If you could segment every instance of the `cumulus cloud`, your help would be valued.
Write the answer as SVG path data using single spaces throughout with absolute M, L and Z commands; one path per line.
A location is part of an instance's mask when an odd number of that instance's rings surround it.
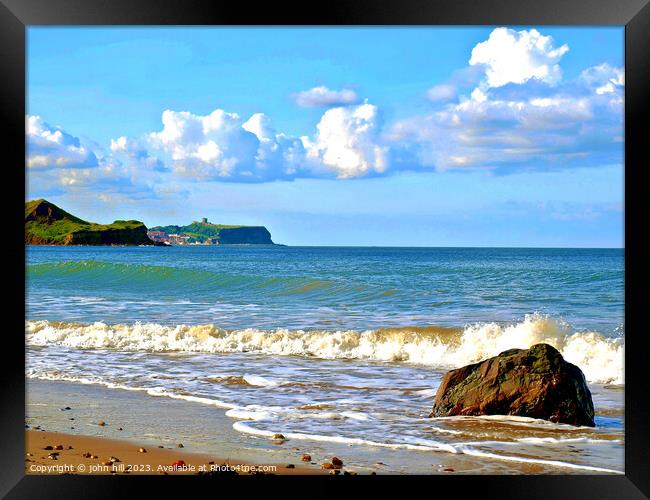
M 174 173 L 194 179 L 253 182 L 283 178 L 292 178 L 298 170 L 304 157 L 304 151 L 300 140 L 289 138 L 282 134 L 276 134 L 266 116 L 260 113 L 254 115 L 245 123 L 238 114 L 216 109 L 208 115 L 198 115 L 183 111 L 165 110 L 162 115 L 163 130 L 148 135 L 147 140 L 154 147 L 169 155 Z
M 28 168 L 38 169 L 61 168 L 87 168 L 96 167 L 98 163 L 97 158 L 93 152 L 81 144 L 80 139 L 69 134 L 58 127 L 53 127 L 44 122 L 40 116 L 26 116 L 27 155 L 26 162 Z
M 189 181 L 262 182 L 313 177 L 347 179 L 388 174 L 401 170 L 489 169 L 504 173 L 525 169 L 561 168 L 622 162 L 624 70 L 604 63 L 584 70 L 574 81 L 562 81 L 559 62 L 568 49 L 566 45 L 557 47 L 552 39 L 535 30 L 525 31 L 498 28 L 472 49 L 469 66 L 453 72 L 448 81 L 429 88 L 425 96 L 431 101 L 429 113 L 396 120 L 384 126 L 379 108 L 367 102 L 357 103 L 357 94 L 350 90 L 333 91 L 321 86 L 294 95 L 300 106 L 328 106 L 314 128 L 301 137 L 293 137 L 275 129 L 269 116 L 257 112 L 247 118 L 218 108 L 206 115 L 168 109 L 162 113 L 162 128 L 135 138 L 123 136 L 113 139 L 106 154 L 82 144 L 77 138 L 44 123 L 39 117 L 28 117 L 27 126 L 29 145 L 28 165 L 40 173 L 37 181 L 70 189 L 94 189 L 106 192 L 133 193 L 131 197 L 164 196 L 163 186 L 178 185 L 173 193 L 185 193 Z
M 439 170 L 475 168 L 496 170 L 503 173 L 519 169 L 563 168 L 591 164 L 620 163 L 622 159 L 621 141 L 623 128 L 622 109 L 624 74 L 621 69 L 605 64 L 586 69 L 575 81 L 562 82 L 559 61 L 569 49 L 567 45 L 556 47 L 552 38 L 534 30 L 518 32 L 507 28 L 496 28 L 486 40 L 474 46 L 469 62 L 472 67 L 482 68 L 483 74 L 468 95 L 461 95 L 452 102 L 440 99 L 434 112 L 399 120 L 393 123 L 385 135 L 399 161 L 396 168 L 412 165 L 428 166 Z M 445 85 L 433 87 L 434 94 L 445 95 Z
M 339 91 L 331 90 L 325 86 L 318 86 L 307 90 L 299 92 L 293 95 L 294 100 L 299 106 L 304 107 L 336 106 L 354 104 L 358 102 L 359 98 L 354 90 L 345 88 Z
M 328 169 L 334 172 L 338 178 L 342 179 L 362 176 L 369 173 L 384 173 L 388 167 L 388 147 L 381 144 L 379 113 L 377 107 L 367 103 L 358 106 L 333 108 L 325 112 L 317 126 L 317 132 L 313 140 L 306 137 L 302 138 L 309 159 L 317 163 L 321 163 Z
M 236 182 L 258 182 L 294 179 L 300 177 L 321 177 L 334 176 L 341 179 L 385 172 L 388 166 L 389 147 L 382 143 L 379 112 L 376 106 L 366 103 L 360 105 L 331 108 L 325 112 L 317 125 L 315 134 L 298 138 L 275 131 L 269 117 L 262 113 L 254 113 L 246 122 L 237 114 L 218 109 L 207 115 L 167 110 L 162 114 L 163 130 L 148 134 L 139 140 L 121 137 L 112 141 L 111 150 L 116 154 L 120 153 L 137 158 L 152 158 L 142 144 L 156 148 L 166 155 L 171 171 L 175 174 L 188 180 L 212 180 Z
M 530 97 L 526 99 L 491 99 L 486 96 L 467 98 L 456 104 L 451 104 L 430 114 L 401 120 L 393 124 L 387 136 L 389 140 L 411 154 L 410 162 L 443 170 L 454 168 L 483 168 L 498 169 L 502 172 L 510 168 L 532 169 L 553 167 L 560 168 L 590 162 L 620 161 L 621 147 L 614 139 L 622 134 L 622 119 L 618 113 L 620 106 L 613 106 L 597 94 L 579 94 L 574 92 L 541 97 Z
M 500 87 L 510 83 L 521 84 L 533 79 L 549 84 L 556 84 L 561 78 L 561 70 L 558 64 L 563 55 L 569 51 L 569 47 L 565 44 L 556 48 L 552 37 L 543 35 L 535 29 L 518 31 L 509 28 L 501 27 L 493 30 L 487 40 L 479 43 L 473 48 L 469 62 L 470 65 L 481 65 L 485 66 L 486 78 L 485 83 L 487 87 Z

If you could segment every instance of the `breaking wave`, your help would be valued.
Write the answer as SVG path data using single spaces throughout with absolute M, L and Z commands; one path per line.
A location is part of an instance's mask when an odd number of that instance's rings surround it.
M 590 383 L 624 384 L 624 337 L 608 338 L 596 332 L 575 331 L 565 322 L 545 315 L 530 314 L 522 321 L 514 324 L 480 323 L 456 329 L 439 327 L 408 327 L 359 331 L 353 330 L 337 331 L 267 330 L 255 329 L 225 330 L 211 324 L 170 326 L 153 323 L 143 323 L 110 325 L 100 322 L 90 324 L 41 321 L 26 321 L 26 337 L 29 345 L 42 346 L 52 344 L 82 349 L 112 349 L 129 351 L 226 353 L 231 352 L 254 352 L 271 355 L 311 356 L 326 359 L 353 359 L 411 363 L 445 369 L 461 366 L 481 360 L 512 348 L 526 348 L 542 342 L 552 345 L 560 351 L 566 360 L 580 367 Z M 258 385 L 269 384 L 266 380 L 252 380 L 247 383 Z

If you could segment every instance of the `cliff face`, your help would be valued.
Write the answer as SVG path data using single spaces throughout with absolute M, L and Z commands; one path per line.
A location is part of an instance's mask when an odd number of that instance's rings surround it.
M 25 203 L 25 244 L 36 245 L 153 245 L 154 243 L 147 235 L 147 228 L 142 222 L 133 220 L 125 221 L 120 220 L 104 225 L 85 221 L 76 217 L 44 199 L 40 199 Z
M 249 227 L 229 228 L 221 229 L 219 236 L 219 243 L 224 244 L 273 244 L 270 232 L 265 227 L 261 226 L 262 227 Z

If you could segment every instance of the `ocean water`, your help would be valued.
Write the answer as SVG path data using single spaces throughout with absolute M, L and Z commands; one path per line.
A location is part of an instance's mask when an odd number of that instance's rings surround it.
M 38 247 L 27 248 L 26 340 L 28 377 L 98 385 L 186 401 L 189 413 L 195 405 L 212 405 L 232 418 L 234 430 L 251 439 L 270 438 L 275 432 L 297 441 L 347 444 L 364 456 L 371 450 L 401 450 L 415 462 L 436 454 L 466 455 L 491 465 L 491 472 L 593 473 L 623 471 L 624 427 L 624 252 L 616 249 L 323 248 L 307 247 Z M 513 347 L 524 348 L 539 342 L 551 343 L 585 372 L 595 403 L 597 428 L 579 428 L 530 419 L 499 417 L 428 419 L 437 387 L 446 370 L 486 358 Z

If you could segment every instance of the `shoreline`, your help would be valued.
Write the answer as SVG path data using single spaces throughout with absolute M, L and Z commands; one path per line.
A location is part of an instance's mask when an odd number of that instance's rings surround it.
M 239 474 L 245 475 L 262 474 L 291 475 L 309 475 L 324 474 L 325 470 L 298 464 L 288 467 L 289 464 L 265 463 L 252 463 L 236 459 L 229 459 L 201 453 L 194 453 L 179 449 L 151 446 L 143 442 L 74 434 L 28 429 L 25 434 L 26 449 L 25 470 L 26 475 L 58 475 L 62 474 L 101 475 L 125 474 L 144 475 L 160 474 L 164 475 Z
M 239 474 L 247 474 L 246 466 L 275 466 L 275 471 L 261 471 L 278 475 L 319 475 L 331 473 L 321 465 L 335 456 L 341 457 L 346 465 L 338 473 L 368 474 L 372 471 L 349 462 L 350 452 L 347 446 L 333 449 L 287 440 L 275 440 L 242 434 L 233 429 L 233 420 L 225 415 L 225 409 L 199 404 L 188 404 L 184 401 L 147 395 L 137 391 L 127 391 L 71 382 L 28 379 L 26 395 L 26 452 L 25 472 L 30 473 L 29 466 L 85 465 L 87 474 L 91 464 L 100 465 L 112 456 L 119 458 L 122 464 L 151 464 L 153 471 L 130 471 L 131 474 L 159 474 L 158 465 L 169 467 L 178 459 L 195 466 L 228 464 L 240 467 Z M 197 474 L 198 470 L 190 471 L 162 469 L 170 474 Z M 34 471 L 35 474 L 61 474 L 59 470 L 53 469 L 49 472 Z M 62 444 L 63 450 L 45 450 L 46 445 L 55 447 Z M 58 460 L 48 458 L 48 453 L 59 452 Z M 312 456 L 310 461 L 302 461 L 304 453 Z M 86 452 L 99 458 L 82 457 Z M 138 450 L 142 447 L 148 451 L 142 454 Z M 111 474 L 110 470 L 104 470 L 102 474 Z

